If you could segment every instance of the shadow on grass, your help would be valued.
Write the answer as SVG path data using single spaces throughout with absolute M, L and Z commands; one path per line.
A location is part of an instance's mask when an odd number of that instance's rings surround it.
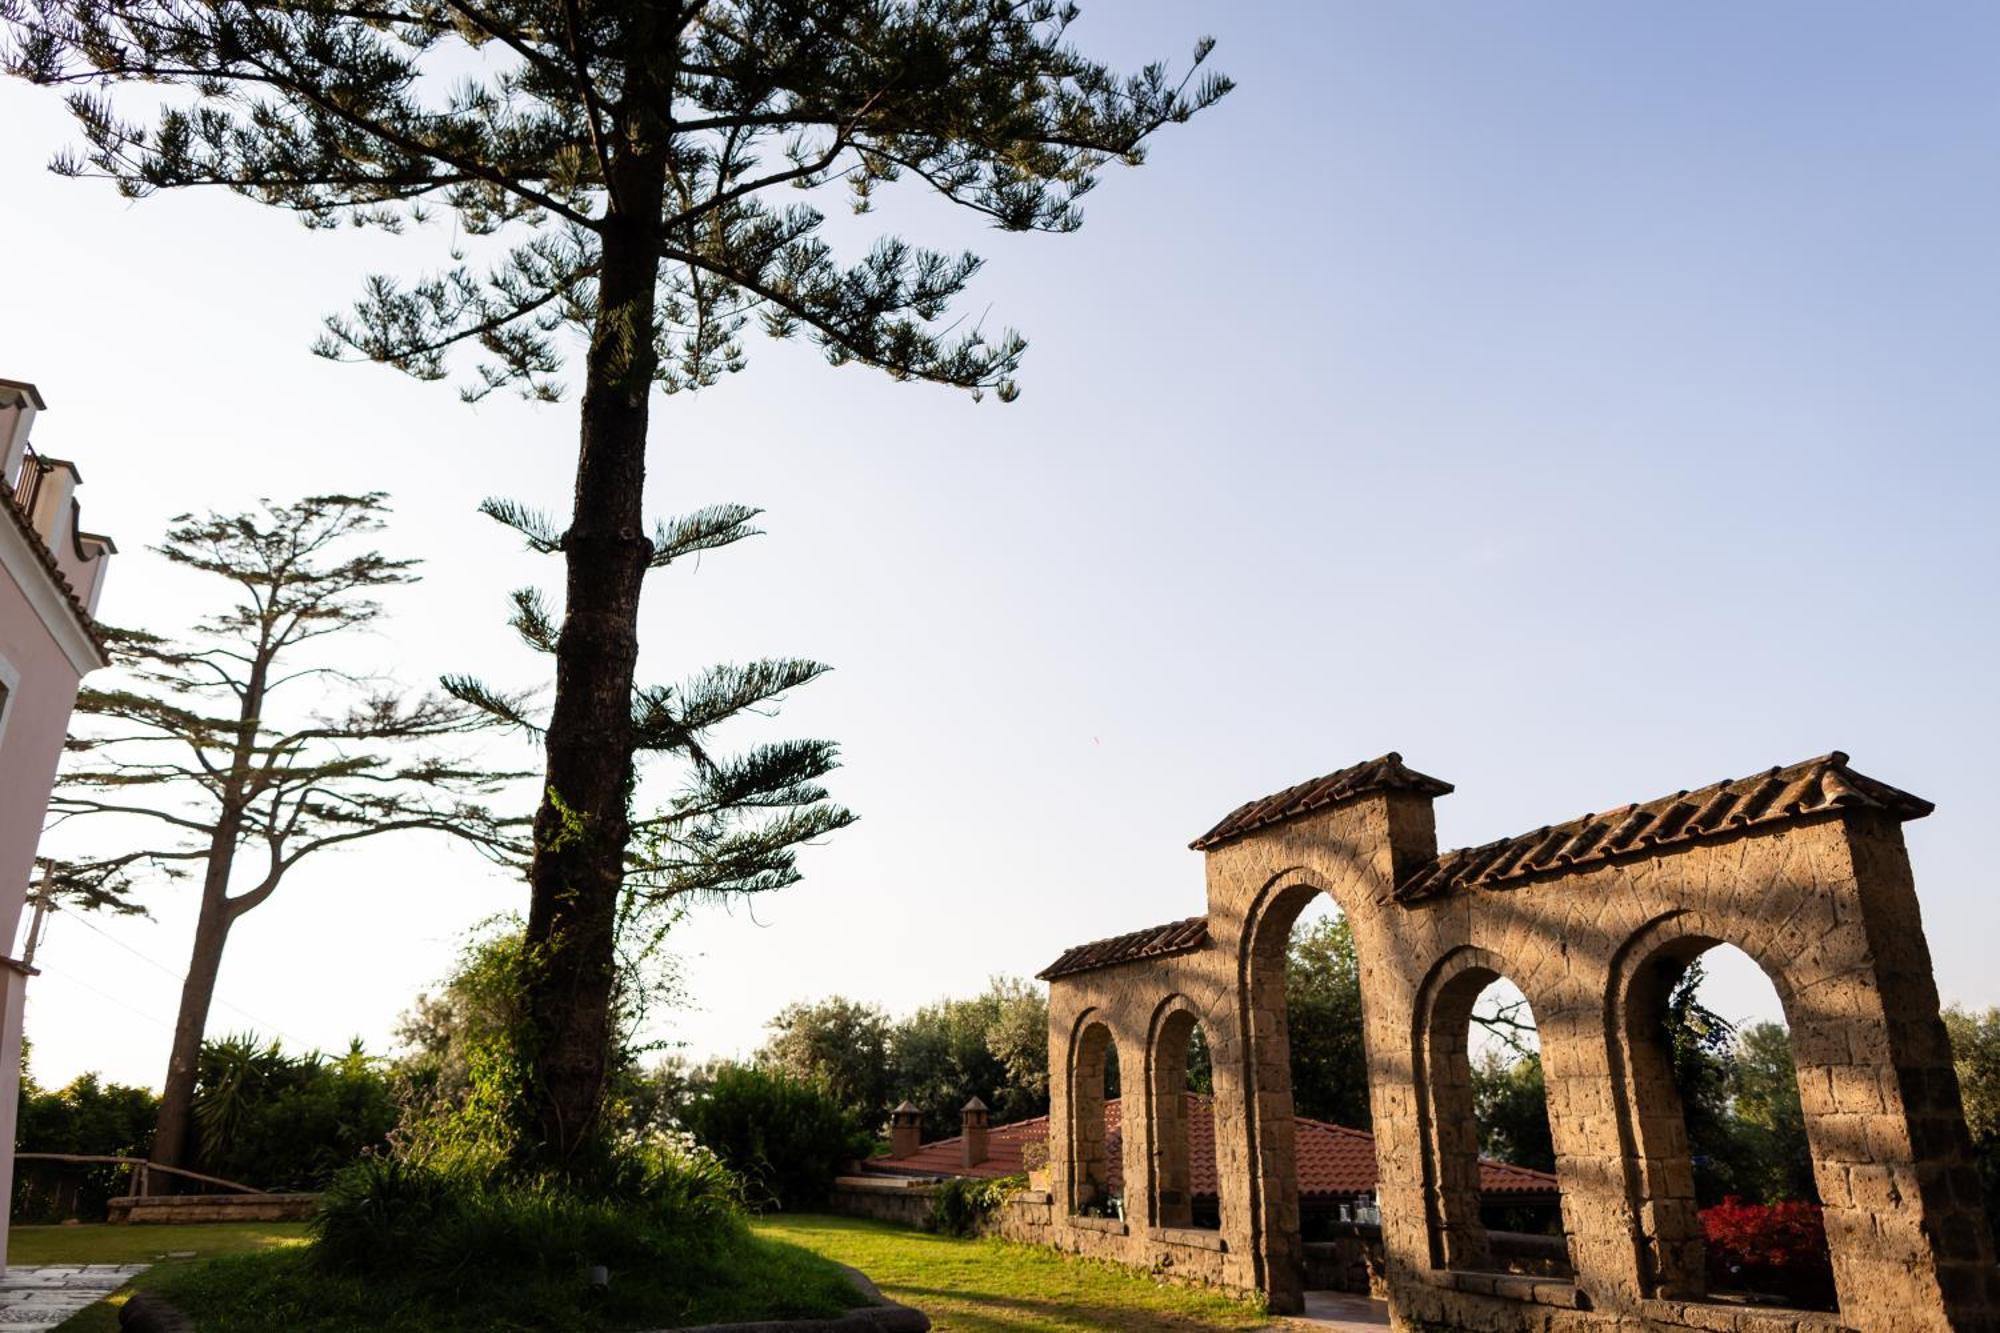
M 1072 1302 L 997 1296 L 959 1290 L 903 1285 L 895 1287 L 894 1298 L 924 1310 L 943 1328 L 958 1333 L 1067 1333 L 1072 1330 L 1088 1333 L 1095 1330 L 1115 1330 L 1119 1333 L 1211 1333 L 1224 1326 L 1205 1318 L 1098 1302 Z M 1271 1327 L 1273 1322 L 1266 1320 L 1249 1327 Z

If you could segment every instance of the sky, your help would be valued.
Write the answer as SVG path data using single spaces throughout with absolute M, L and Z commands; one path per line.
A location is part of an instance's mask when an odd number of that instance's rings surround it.
M 1216 36 L 1214 63 L 1241 86 L 1217 108 L 1161 135 L 1144 168 L 1108 170 L 1074 236 L 1010 236 L 914 195 L 834 229 L 849 244 L 880 228 L 989 258 L 962 311 L 1029 336 L 1020 400 L 1010 405 L 825 364 L 805 345 L 752 343 L 746 372 L 655 404 L 648 504 L 662 515 L 725 499 L 763 506 L 768 534 L 656 582 L 642 617 L 642 676 L 668 681 L 709 662 L 794 652 L 834 664 L 769 730 L 839 741 L 836 793 L 861 819 L 805 855 L 800 885 L 690 922 L 674 938 L 686 996 L 653 1033 L 696 1057 L 749 1053 L 784 1003 L 840 993 L 898 1012 L 1044 966 L 1067 945 L 1200 912 L 1201 861 L 1185 844 L 1239 802 L 1391 749 L 1458 788 L 1437 806 L 1441 845 L 1465 845 L 1840 748 L 1865 772 L 1938 802 L 1907 834 L 1943 998 L 2000 1004 L 1988 814 L 2000 804 L 1994 693 L 2000 236 L 2000 12 L 1985 4 L 1241 4 L 1092 0 L 1075 34 L 1088 51 L 1127 68 Z M 370 271 L 416 275 L 445 262 L 451 231 L 315 233 L 235 195 L 184 194 L 135 202 L 43 169 L 76 135 L 53 94 L 0 81 L 0 374 L 41 386 L 37 447 L 80 464 L 86 525 L 120 541 L 101 611 L 109 622 L 168 631 L 198 608 L 198 589 L 146 553 L 172 514 L 330 489 L 391 491 L 398 512 L 384 544 L 427 563 L 364 653 L 414 686 L 461 669 L 528 686 L 539 668 L 504 626 L 506 592 L 558 573 L 474 510 L 490 494 L 560 509 L 573 466 L 575 404 L 461 403 L 449 388 L 308 354 L 321 316 L 347 306 Z M 297 1047 L 387 1046 L 397 1014 L 442 974 L 475 923 L 524 905 L 526 891 L 449 845 L 386 839 L 304 867 L 232 937 L 211 1031 L 252 1028 Z M 148 920 L 55 919 L 27 1015 L 36 1077 L 58 1083 L 82 1071 L 158 1085 L 191 928 L 188 890 L 159 888 Z M 1772 1016 L 1771 988 L 1747 966 L 1720 969 L 1708 1002 L 1728 1016 Z

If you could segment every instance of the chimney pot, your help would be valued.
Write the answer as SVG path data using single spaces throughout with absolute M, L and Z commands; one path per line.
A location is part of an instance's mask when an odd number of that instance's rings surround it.
M 894 1161 L 914 1156 L 921 1146 L 921 1111 L 906 1099 L 891 1111 L 891 1144 L 888 1156 Z
M 964 1167 L 970 1168 L 988 1160 L 990 1153 L 988 1128 L 989 1112 L 984 1102 L 974 1095 L 962 1108 L 961 1135 Z

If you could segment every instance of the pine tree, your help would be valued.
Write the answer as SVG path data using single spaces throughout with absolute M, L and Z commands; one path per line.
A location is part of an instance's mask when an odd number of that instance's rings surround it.
M 415 581 L 414 563 L 352 545 L 383 528 L 384 496 L 316 496 L 235 515 L 180 515 L 156 551 L 168 561 L 230 585 L 234 603 L 173 639 L 131 629 L 111 631 L 118 677 L 110 688 L 85 688 L 77 701 L 78 726 L 50 808 L 57 824 L 114 819 L 97 846 L 140 831 L 121 851 L 57 863 L 50 890 L 58 901 L 84 906 L 131 905 L 137 877 L 199 878 L 201 899 L 163 1090 L 152 1160 L 167 1167 L 185 1165 L 202 1042 L 228 936 L 237 921 L 269 899 L 301 860 L 357 841 L 397 832 L 432 831 L 466 840 L 502 861 L 517 860 L 524 831 L 488 810 L 484 801 L 518 775 L 481 768 L 455 753 L 461 737 L 492 725 L 485 713 L 442 695 L 410 696 L 336 668 L 317 641 L 363 630 L 381 617 L 378 591 Z M 283 708 L 304 683 L 322 686 L 308 707 Z
M 217 184 L 325 226 L 343 219 L 396 230 L 444 211 L 499 257 L 483 268 L 464 260 L 411 284 L 375 276 L 352 316 L 331 320 L 321 350 L 388 363 L 422 378 L 443 378 L 469 352 L 468 396 L 508 387 L 555 399 L 572 334 L 582 343 L 581 429 L 572 509 L 566 524 L 528 527 L 529 540 L 562 554 L 566 572 L 561 624 L 547 623 L 557 672 L 531 877 L 528 1138 L 541 1165 L 564 1166 L 593 1140 L 604 1086 L 620 907 L 627 874 L 634 755 L 644 747 L 696 744 L 665 692 L 636 690 L 638 600 L 647 574 L 680 553 L 734 539 L 731 510 L 713 510 L 649 536 L 642 505 L 651 391 L 702 388 L 744 365 L 746 327 L 813 340 L 830 360 L 1010 398 L 1025 341 L 946 322 L 981 261 L 884 236 L 851 263 L 838 260 L 815 207 L 777 194 L 841 186 L 861 211 L 893 182 L 912 181 L 1008 230 L 1070 231 L 1082 222 L 1078 202 L 1108 163 L 1138 164 L 1151 134 L 1217 101 L 1229 83 L 1199 72 L 1207 41 L 1183 78 L 1156 63 L 1124 77 L 1079 52 L 1069 38 L 1078 10 L 1060 0 L 0 0 L 14 74 L 67 87 L 88 146 L 57 169 L 113 179 L 126 194 Z M 136 82 L 176 89 L 150 126 L 122 118 L 106 88 Z

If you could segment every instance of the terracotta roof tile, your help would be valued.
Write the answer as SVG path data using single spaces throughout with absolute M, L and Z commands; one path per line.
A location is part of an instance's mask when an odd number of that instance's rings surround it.
M 1195 850 L 1207 851 L 1256 830 L 1277 824 L 1374 791 L 1405 790 L 1435 797 L 1450 793 L 1453 785 L 1407 768 L 1398 753 L 1393 753 L 1308 781 L 1239 807 L 1189 846 Z
M 1302 1117 L 1296 1119 L 1296 1158 L 1301 1198 L 1338 1199 L 1373 1193 L 1377 1182 L 1374 1139 L 1365 1131 Z M 866 1165 L 872 1171 L 899 1175 L 958 1176 L 987 1179 L 1019 1174 L 1023 1169 L 1022 1151 L 1030 1142 L 1047 1142 L 1048 1117 L 1039 1117 L 991 1129 L 988 1140 L 989 1159 L 970 1168 L 964 1166 L 962 1140 L 957 1136 L 924 1144 L 916 1154 L 902 1159 L 873 1158 Z M 1197 1197 L 1215 1198 L 1218 1189 L 1211 1098 L 1189 1094 L 1187 1115 L 1191 1192 Z M 1553 1196 L 1557 1189 L 1555 1178 L 1546 1173 L 1482 1158 L 1481 1179 L 1484 1193 L 1518 1196 Z M 1110 1187 L 1115 1193 L 1122 1189 L 1122 1111 L 1120 1099 L 1109 1099 L 1105 1106 Z
M 1395 888 L 1396 899 L 1409 903 L 1473 888 L 1505 886 L 1672 846 L 1730 834 L 1742 829 L 1794 822 L 1853 807 L 1883 810 L 1899 820 L 1922 818 L 1934 810 L 1932 803 L 1853 771 L 1847 755 L 1837 751 L 1818 758 L 1603 813 L 1475 847 L 1449 851 L 1411 873 Z
M 1073 947 L 1063 952 L 1056 961 L 1037 974 L 1038 979 L 1047 980 L 1128 961 L 1187 953 L 1202 946 L 1208 940 L 1207 917 L 1199 916 Z

